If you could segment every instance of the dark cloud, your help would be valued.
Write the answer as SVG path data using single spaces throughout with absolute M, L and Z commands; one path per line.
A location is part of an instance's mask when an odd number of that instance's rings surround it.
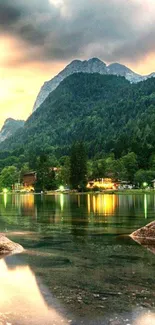
M 23 45 L 27 53 L 13 62 L 17 64 L 31 60 L 69 60 L 76 57 L 80 58 L 84 57 L 97 56 L 108 61 L 113 61 L 126 59 L 135 61 L 144 56 L 149 52 L 155 50 L 155 45 L 154 41 L 155 33 L 155 20 L 153 10 L 155 14 L 155 8 L 152 0 L 117 0 L 80 0 L 76 1 L 72 0 L 64 0 L 60 1 L 60 6 L 55 5 L 55 0 L 51 1 L 45 0 L 0 0 L 0 33 L 4 34 L 6 32 L 20 40 L 24 41 Z M 147 5 L 151 5 L 150 9 Z

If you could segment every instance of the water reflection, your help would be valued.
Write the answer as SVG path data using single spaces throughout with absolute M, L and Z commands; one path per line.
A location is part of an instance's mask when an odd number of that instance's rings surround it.
M 146 315 L 144 314 L 137 318 L 137 319 L 134 323 L 134 325 L 154 325 L 155 323 L 155 314 L 151 313 L 149 313 Z
M 7 264 L 5 260 L 1 259 L 0 262 L 0 311 L 1 311 L 0 315 L 9 315 L 9 321 L 13 319 L 14 323 L 18 322 L 23 325 L 26 324 L 36 324 L 34 325 L 50 324 L 53 322 L 60 325 L 61 323 L 65 324 L 68 322 L 53 308 L 49 308 L 46 303 L 41 293 L 36 280 L 35 276 L 28 265 L 26 266 L 16 266 L 10 267 L 9 258 L 7 258 Z M 43 286 L 44 294 L 49 295 L 46 290 Z M 49 300 L 52 299 L 51 297 L 48 297 Z
M 109 221 L 111 217 L 117 218 L 118 223 L 122 217 L 130 217 L 130 220 L 133 224 L 133 218 L 137 216 L 146 219 L 155 216 L 155 194 L 146 194 L 136 195 L 132 194 L 128 195 L 102 194 L 71 195 L 67 194 L 45 195 L 23 194 L 23 195 L 16 194 L 12 195 L 6 193 L 0 196 L 0 211 L 1 221 L 10 216 L 15 216 L 15 218 L 11 220 L 11 223 L 17 223 L 18 216 L 24 216 L 29 218 L 22 221 L 28 224 L 32 219 L 37 223 L 44 218 L 44 222 L 59 224 L 58 223 L 63 224 L 69 222 L 72 224 L 78 220 L 78 222 L 88 222 L 92 223 L 101 222 L 106 222 L 106 219 L 101 217 L 108 217 Z
M 147 219 L 147 196 L 148 195 L 144 194 L 144 211 L 145 219 Z
M 108 195 L 110 194 L 103 195 L 92 195 L 88 194 L 87 199 L 88 213 L 94 212 L 92 213 L 97 214 L 102 214 L 106 216 L 107 215 L 112 215 L 115 211 L 116 208 L 118 204 L 118 197 L 115 195 Z
M 7 201 L 7 193 L 4 193 L 3 196 L 4 202 L 4 206 L 6 209 Z
M 115 323 L 109 323 L 109 314 L 114 314 L 118 317 L 125 312 L 131 315 L 122 319 L 129 319 L 128 324 L 137 325 L 139 315 L 135 314 L 137 309 L 142 312 L 141 306 L 147 306 L 151 311 L 154 306 L 154 274 L 155 256 L 125 235 L 130 233 L 151 221 L 155 218 L 155 194 L 125 195 L 98 194 L 78 194 L 35 195 L 31 194 L 23 195 L 7 195 L 5 201 L 3 195 L 0 196 L 0 223 L 1 231 L 9 231 L 8 237 L 13 240 L 23 245 L 26 251 L 22 256 L 24 263 L 29 266 L 19 266 L 18 260 L 12 267 L 10 260 L 0 261 L 0 287 L 2 291 L 0 302 L 0 310 L 6 311 L 15 309 L 21 299 L 19 305 L 21 312 L 20 316 L 29 309 L 32 314 L 32 324 L 38 325 L 35 312 L 36 305 L 40 318 L 46 315 L 48 321 L 55 309 L 49 311 L 34 275 L 31 270 L 41 277 L 42 282 L 46 284 L 51 292 L 65 307 L 67 315 L 74 315 L 73 323 L 79 325 L 82 319 L 83 324 L 97 324 L 96 318 L 104 319 L 106 312 L 108 320 L 102 323 L 110 325 Z M 20 324 L 25 325 L 24 320 L 11 323 L 15 325 Z M 31 325 L 31 313 L 27 323 Z M 124 325 L 124 321 L 117 322 L 117 324 Z M 42 321 L 42 325 L 49 324 Z M 76 320 L 80 316 L 80 321 Z M 48 323 L 51 325 L 55 321 Z

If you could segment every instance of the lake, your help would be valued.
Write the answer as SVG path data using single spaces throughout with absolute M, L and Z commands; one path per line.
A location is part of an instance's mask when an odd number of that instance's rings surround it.
M 128 235 L 143 225 L 155 220 L 155 194 L 140 194 L 123 195 L 107 194 L 87 194 L 83 195 L 73 194 L 40 195 L 28 194 L 5 194 L 0 196 L 0 232 L 6 232 L 8 237 L 24 246 L 25 252 L 21 254 L 10 256 L 0 260 L 0 286 L 1 290 L 0 301 L 0 310 L 4 323 L 9 322 L 14 325 L 75 324 L 90 324 L 119 325 L 126 324 L 142 325 L 155 324 L 154 314 L 155 310 L 155 286 L 154 282 L 155 266 L 155 255 L 145 247 L 143 247 L 131 239 Z

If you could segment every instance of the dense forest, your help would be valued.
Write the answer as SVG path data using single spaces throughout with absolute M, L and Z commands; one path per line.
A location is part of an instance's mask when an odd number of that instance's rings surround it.
M 50 156 L 51 164 L 55 165 L 59 165 L 63 164 L 63 157 L 69 155 L 71 145 L 76 141 L 83 141 L 87 151 L 88 158 L 91 166 L 96 164 L 96 174 L 101 161 L 113 160 L 113 168 L 119 163 L 127 160 L 127 157 L 134 158 L 134 168 L 128 178 L 133 178 L 133 174 L 140 170 L 154 171 L 155 163 L 155 78 L 151 78 L 145 81 L 135 84 L 131 84 L 123 77 L 108 75 L 78 73 L 68 77 L 60 84 L 56 90 L 51 93 L 45 101 L 29 118 L 26 122 L 24 127 L 17 131 L 15 135 L 0 144 L 0 167 L 1 171 L 5 166 L 13 165 L 20 169 L 25 163 L 29 163 L 32 169 L 34 169 L 33 160 L 35 156 L 39 156 L 43 152 Z M 122 168 L 126 168 L 124 164 Z

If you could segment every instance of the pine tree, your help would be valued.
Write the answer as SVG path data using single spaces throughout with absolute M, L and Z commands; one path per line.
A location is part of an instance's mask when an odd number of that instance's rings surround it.
M 85 148 L 83 143 L 81 142 L 77 142 L 72 145 L 70 157 L 70 179 L 71 187 L 80 191 L 81 191 L 85 190 L 87 182 L 87 157 Z

